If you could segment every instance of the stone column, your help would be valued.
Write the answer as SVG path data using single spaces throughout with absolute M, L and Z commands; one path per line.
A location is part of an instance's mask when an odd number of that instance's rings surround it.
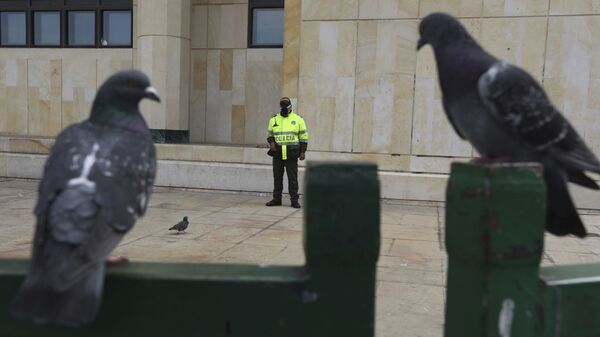
M 300 48 L 301 5 L 301 0 L 285 0 L 284 14 L 285 18 L 284 25 L 284 37 L 282 83 L 282 89 L 281 96 L 285 96 L 290 97 L 295 108 L 297 103 L 298 95 L 299 64 Z
M 137 50 L 135 62 L 135 67 L 146 73 L 159 93 L 163 103 L 145 102 L 140 106 L 151 129 L 166 130 L 175 130 L 171 134 L 179 138 L 184 133 L 186 138 L 189 125 L 190 58 L 190 28 L 191 6 L 190 0 L 144 0 L 137 2 L 137 29 L 136 36 Z

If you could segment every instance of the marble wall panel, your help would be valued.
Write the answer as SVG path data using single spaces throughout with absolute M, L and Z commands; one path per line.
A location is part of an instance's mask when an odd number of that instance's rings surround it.
M 467 157 L 472 155 L 472 147 L 467 142 L 460 139 L 448 121 L 441 104 L 441 93 L 438 83 L 437 70 L 431 47 L 426 46 L 417 55 L 417 63 L 413 120 L 413 129 L 411 153 L 415 155 L 448 156 L 454 156 Z M 479 39 L 481 28 L 481 21 L 477 19 L 464 19 L 463 23 L 467 29 L 475 38 Z
M 165 95 L 167 91 L 166 81 L 167 79 L 166 67 L 167 63 L 167 44 L 168 36 L 160 35 L 154 36 L 143 36 L 138 38 L 138 67 L 145 72 L 150 79 L 153 85 L 159 94 L 163 96 L 162 99 L 166 99 Z M 140 109 L 150 128 L 157 129 L 166 129 L 166 122 L 164 112 L 164 104 L 153 104 L 156 102 L 143 101 L 140 105 Z
M 191 67 L 192 73 L 190 105 L 190 138 L 191 142 L 205 142 L 206 114 L 207 84 L 207 50 L 192 50 L 191 60 L 192 64 Z
M 300 60 L 299 111 L 305 119 L 309 127 L 313 130 L 311 134 L 311 148 L 320 150 L 339 151 L 352 151 L 352 145 L 356 58 L 357 23 L 352 21 L 331 21 L 315 22 L 302 22 L 302 44 Z
M 232 54 L 231 81 L 231 90 L 233 91 L 232 104 L 234 105 L 243 106 L 246 101 L 246 92 L 247 60 L 247 49 L 234 49 Z M 279 71 L 277 71 L 275 75 L 279 75 Z
M 481 17 L 483 5 L 483 0 L 419 0 L 419 14 L 421 18 L 433 12 L 445 12 L 458 17 Z
M 359 23 L 358 30 L 357 70 L 356 79 L 356 95 L 354 119 L 353 152 L 370 152 L 404 154 L 410 154 L 413 105 L 414 77 L 416 63 L 417 21 L 403 21 L 385 20 L 383 21 L 363 21 Z
M 191 35 L 191 48 L 207 48 L 208 7 L 209 6 L 192 6 Z
M 358 17 L 359 0 L 302 0 L 302 20 L 336 20 L 357 19 Z
M 208 23 L 207 42 L 208 48 L 247 48 L 248 5 L 244 4 L 231 4 L 229 5 L 214 5 L 208 6 Z
M 563 15 L 586 14 L 600 14 L 600 1 L 596 0 L 551 0 L 550 5 L 550 15 Z
M 282 49 L 248 49 L 246 82 L 245 140 L 245 144 L 265 144 L 266 140 L 266 132 L 268 121 L 271 116 L 279 111 L 279 99 L 282 95 L 281 92 L 281 74 L 283 54 Z M 294 108 L 297 112 L 302 115 L 302 111 L 298 111 L 295 106 Z M 309 135 L 311 130 L 309 125 Z
M 219 81 L 219 90 L 227 90 L 232 91 L 233 73 L 233 49 L 225 49 L 220 51 Z
M 28 99 L 29 111 L 28 118 L 29 134 L 37 136 L 55 136 L 61 129 L 62 124 L 61 121 L 62 104 L 61 93 L 61 59 L 37 59 L 28 61 Z
M 161 95 L 165 98 L 162 103 L 150 102 L 163 108 L 165 118 L 166 129 L 175 130 L 188 130 L 189 126 L 190 80 L 191 80 L 190 61 L 191 53 L 189 40 L 171 37 L 167 38 L 167 49 L 168 59 L 166 62 L 166 92 Z M 159 72 L 155 77 L 154 81 L 162 79 Z
M 0 58 L 0 68 L 4 77 L 0 79 L 0 100 L 5 100 L 6 113 L 1 116 L 5 121 L 0 132 L 24 135 L 54 136 L 64 127 L 87 118 L 98 86 L 102 84 L 107 77 L 120 70 L 132 68 L 132 49 L 7 49 Z
M 284 36 L 283 61 L 283 69 L 282 74 L 283 78 L 282 89 L 282 96 L 287 96 L 295 103 L 297 102 L 298 90 L 300 43 L 301 11 L 302 0 L 289 0 L 285 2 Z
M 388 19 L 411 18 L 417 18 L 419 14 L 419 0 L 407 0 L 403 1 L 393 0 L 359 0 L 359 19 Z
M 163 0 L 144 0 L 137 4 L 137 15 L 139 19 L 137 22 L 137 36 L 154 35 L 166 35 L 168 31 L 167 28 L 167 20 L 163 19 L 167 8 L 167 1 Z
M 15 58 L 12 57 L 0 59 L 0 133 L 15 134 L 23 135 L 28 133 L 28 60 L 24 58 Z
M 85 51 L 85 52 L 64 56 L 62 64 L 62 129 L 72 124 L 79 122 L 89 117 L 91 108 L 96 92 L 97 85 L 96 80 L 97 56 L 94 50 Z
M 101 49 L 96 51 L 97 55 L 97 67 L 96 86 L 99 87 L 109 77 L 113 74 L 119 71 L 133 68 L 133 51 L 129 49 Z
M 150 128 L 157 129 L 187 130 L 189 114 L 190 56 L 189 40 L 168 36 L 158 35 L 156 36 L 143 36 L 138 39 L 139 53 L 139 66 L 150 78 L 153 85 L 157 90 L 162 100 L 161 104 L 146 100 L 142 101 L 140 108 L 147 120 Z
M 483 16 L 546 16 L 548 12 L 550 0 L 483 0 Z
M 236 144 L 244 144 L 245 132 L 245 122 L 246 118 L 245 113 L 245 106 L 241 105 L 232 105 L 232 113 L 231 136 L 231 143 Z
M 156 35 L 164 35 L 181 37 L 189 39 L 190 35 L 191 4 L 190 0 L 146 0 L 140 2 L 137 6 L 137 16 L 144 19 L 137 21 L 137 36 Z
M 232 90 L 224 91 L 220 90 L 220 86 L 221 50 L 207 50 L 207 83 L 206 116 L 206 142 L 211 143 L 229 143 L 231 138 Z
M 482 20 L 481 35 L 481 45 L 494 56 L 523 68 L 532 74 L 537 80 L 541 80 L 544 66 L 545 40 L 547 25 L 547 19 L 544 17 L 529 17 L 527 18 L 490 18 Z
M 211 143 L 235 143 L 240 144 L 244 143 L 245 133 L 245 122 L 249 112 L 246 102 L 246 49 L 216 49 L 206 51 L 206 109 L 204 121 L 205 125 L 205 141 Z
M 600 30 L 600 17 L 594 16 L 550 17 L 548 36 L 548 50 L 546 54 L 546 64 L 544 74 L 544 86 L 550 98 L 558 109 L 565 115 L 596 154 L 600 154 L 600 104 L 599 100 L 600 64 L 596 55 L 600 55 L 600 35 L 596 33 Z

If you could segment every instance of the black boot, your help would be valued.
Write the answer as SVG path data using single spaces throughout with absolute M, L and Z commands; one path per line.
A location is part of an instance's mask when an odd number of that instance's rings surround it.
M 297 200 L 292 200 L 291 203 L 291 207 L 299 209 L 300 207 L 301 209 L 301 206 Z
M 281 206 L 282 204 L 281 200 L 279 199 L 273 199 L 265 204 L 267 205 L 265 206 Z

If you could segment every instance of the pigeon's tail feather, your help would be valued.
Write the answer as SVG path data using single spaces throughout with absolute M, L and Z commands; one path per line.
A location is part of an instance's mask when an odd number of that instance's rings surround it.
M 557 146 L 551 150 L 551 153 L 561 162 L 567 167 L 591 172 L 600 173 L 600 163 L 592 151 L 587 146 L 570 125 L 567 125 L 567 134 L 565 142 L 569 145 L 567 149 L 561 148 Z
M 595 190 L 599 190 L 600 188 L 596 182 L 582 171 L 576 170 L 569 170 L 568 173 L 568 177 L 570 182 L 577 184 L 581 186 L 589 188 Z
M 95 270 L 65 291 L 59 291 L 44 285 L 44 279 L 42 275 L 30 277 L 23 283 L 11 305 L 11 313 L 15 318 L 31 320 L 38 324 L 53 323 L 68 326 L 78 326 L 93 321 L 96 317 L 101 303 L 105 264 L 101 263 Z
M 563 236 L 571 234 L 582 238 L 587 235 L 585 227 L 578 214 L 568 189 L 566 178 L 561 170 L 556 168 L 550 168 L 546 167 L 545 174 L 545 180 L 547 187 L 547 212 L 546 229 L 551 233 L 558 236 Z
M 178 230 L 177 225 L 175 225 L 170 228 L 168 229 L 171 230 Z

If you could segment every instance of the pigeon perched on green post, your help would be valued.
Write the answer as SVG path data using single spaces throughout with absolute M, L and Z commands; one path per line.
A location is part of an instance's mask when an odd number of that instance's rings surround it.
M 30 319 L 38 323 L 54 323 L 71 326 L 76 326 L 95 320 L 101 301 L 106 259 L 139 217 L 145 214 L 156 173 L 156 154 L 148 127 L 139 110 L 139 102 L 145 98 L 159 102 L 159 97 L 146 76 L 139 71 L 132 70 L 115 73 L 100 87 L 94 101 L 89 119 L 68 127 L 59 134 L 46 162 L 42 179 L 39 186 L 39 197 L 34 211 L 37 218 L 29 272 L 11 306 L 12 315 L 22 319 Z
M 178 234 L 183 231 L 185 234 L 185 230 L 187 229 L 189 223 L 188 221 L 188 217 L 186 216 L 184 216 L 182 221 L 179 222 L 170 228 L 168 229 L 171 230 L 177 230 L 177 234 Z
M 458 135 L 472 144 L 484 160 L 492 161 L 505 160 L 520 162 L 540 162 L 544 168 L 544 177 L 547 188 L 547 231 L 559 236 L 571 234 L 584 238 L 587 233 L 574 205 L 567 186 L 568 181 L 596 190 L 600 188 L 595 181 L 586 175 L 585 171 L 600 173 L 600 163 L 571 125 L 552 104 L 541 86 L 524 70 L 499 60 L 485 51 L 456 19 L 444 13 L 434 13 L 424 17 L 419 27 L 420 37 L 417 49 L 429 44 L 433 48 L 443 97 L 442 102 L 449 121 Z

